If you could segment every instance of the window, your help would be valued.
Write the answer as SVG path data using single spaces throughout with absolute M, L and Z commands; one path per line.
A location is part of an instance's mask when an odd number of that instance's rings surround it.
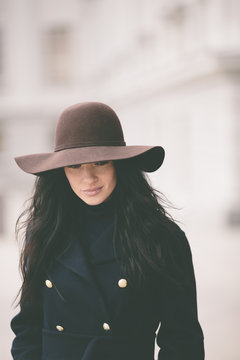
M 58 85 L 59 84 L 65 84 L 70 81 L 71 75 L 71 32 L 69 28 L 65 26 L 55 26 L 46 31 L 44 38 L 44 43 L 45 71 L 45 75 L 49 83 Z
M 2 82 L 3 72 L 3 33 L 0 27 L 0 83 Z
M 0 119 L 0 152 L 2 152 L 4 148 L 4 137 L 3 124 Z
M 0 195 L 0 234 L 1 236 L 4 232 L 4 200 L 2 195 Z

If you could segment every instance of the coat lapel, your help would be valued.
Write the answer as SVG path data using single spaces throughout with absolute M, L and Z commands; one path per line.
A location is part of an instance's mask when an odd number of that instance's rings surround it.
M 64 235 L 69 242 L 69 246 L 59 255 L 57 257 L 57 261 L 61 263 L 64 266 L 80 276 L 84 278 L 91 279 L 92 277 L 91 273 L 92 273 L 91 265 L 98 264 L 113 261 L 118 261 L 120 257 L 115 252 L 113 244 L 113 240 L 114 224 L 110 224 L 106 230 L 96 240 L 89 249 L 89 258 L 87 255 L 81 242 L 77 235 L 70 231 L 65 233 Z
M 64 266 L 75 273 L 84 278 L 90 278 L 90 271 L 88 261 L 86 255 L 82 246 L 79 239 L 71 232 L 66 235 L 65 235 L 69 242 L 69 246 L 59 255 L 56 257 L 57 261 L 61 263 Z
M 79 238 L 75 234 L 71 232 L 65 233 L 66 238 L 69 242 L 69 246 L 62 253 L 56 257 L 56 261 L 79 276 L 89 283 L 90 283 L 93 290 L 95 294 L 95 296 L 108 319 L 110 315 L 108 308 L 103 295 L 102 290 L 99 286 L 94 275 L 94 264 L 98 264 L 111 261 L 116 261 L 117 259 L 114 253 L 112 237 L 113 235 L 113 228 L 109 227 L 96 241 L 90 250 L 89 257 L 87 256 Z

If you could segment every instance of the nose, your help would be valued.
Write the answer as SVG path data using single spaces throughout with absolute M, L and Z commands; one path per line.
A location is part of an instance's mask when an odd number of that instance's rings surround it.
M 90 164 L 82 164 L 81 167 L 81 173 L 82 181 L 87 184 L 95 183 L 98 179 L 98 178 L 95 171 L 94 167 Z

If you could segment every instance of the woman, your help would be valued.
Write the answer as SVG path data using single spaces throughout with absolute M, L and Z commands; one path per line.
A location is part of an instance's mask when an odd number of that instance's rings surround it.
M 11 326 L 16 335 L 12 347 L 13 359 L 18 360 L 121 360 L 153 360 L 155 336 L 160 349 L 158 360 L 204 360 L 203 336 L 197 315 L 195 280 L 189 244 L 183 232 L 167 215 L 156 192 L 147 181 L 144 173 L 157 170 L 164 160 L 164 149 L 159 146 L 126 146 L 118 117 L 110 107 L 101 103 L 89 102 L 74 105 L 66 109 L 60 117 L 56 129 L 55 152 L 22 156 L 15 159 L 20 168 L 26 172 L 37 175 L 34 192 L 29 208 L 25 212 L 26 239 L 21 255 L 21 267 L 23 278 L 20 299 L 21 311 L 12 319 Z

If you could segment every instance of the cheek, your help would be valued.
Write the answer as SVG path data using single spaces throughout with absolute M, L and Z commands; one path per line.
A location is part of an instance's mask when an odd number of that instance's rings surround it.
M 70 186 L 74 192 L 77 191 L 79 182 L 76 175 L 75 177 L 73 174 L 69 174 L 66 170 L 65 173 L 65 174 Z

